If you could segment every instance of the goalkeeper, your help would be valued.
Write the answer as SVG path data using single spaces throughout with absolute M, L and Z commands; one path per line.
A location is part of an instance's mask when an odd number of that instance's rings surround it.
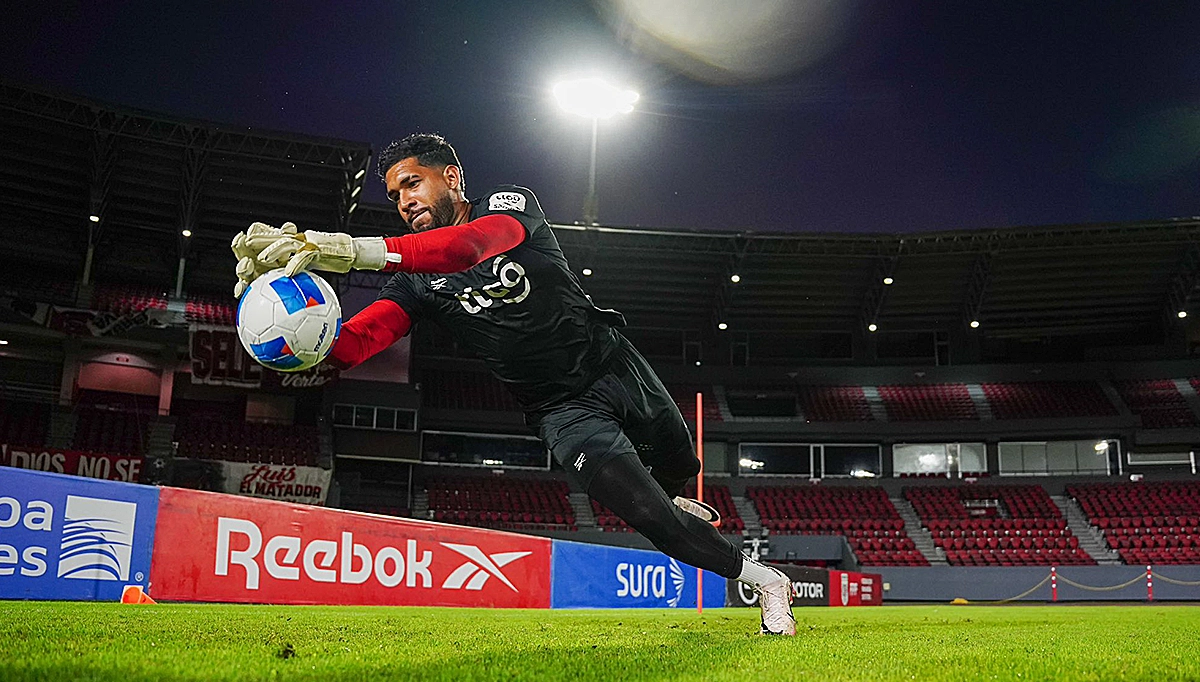
M 414 234 L 397 237 L 352 238 L 348 235 L 298 230 L 289 222 L 278 229 L 258 222 L 234 238 L 239 296 L 251 280 L 269 270 L 283 266 L 289 276 L 307 268 L 345 273 L 352 268 L 395 273 L 376 301 L 345 323 L 329 358 L 337 367 L 353 367 L 405 336 L 417 321 L 432 320 L 450 330 L 460 344 L 478 355 L 519 400 L 528 421 L 563 468 L 572 474 L 589 496 L 608 507 L 668 556 L 752 586 L 760 594 L 763 633 L 794 635 L 790 580 L 781 572 L 745 556 L 713 527 L 720 521 L 715 508 L 680 496 L 685 484 L 700 472 L 691 436 L 679 410 L 647 362 L 617 330 L 625 324 L 621 313 L 596 307 L 571 270 L 534 195 L 524 187 L 500 185 L 476 200 L 466 199 L 463 170 L 454 149 L 440 135 L 416 134 L 390 144 L 377 164 L 388 196 Z

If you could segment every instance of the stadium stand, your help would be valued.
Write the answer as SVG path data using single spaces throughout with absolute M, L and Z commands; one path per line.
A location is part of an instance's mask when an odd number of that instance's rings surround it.
M 979 416 L 967 388 L 966 384 L 933 384 L 931 385 L 914 385 L 880 386 L 878 391 L 885 407 L 890 421 L 929 421 L 978 420 Z
M 929 564 L 905 530 L 904 522 L 883 490 L 875 487 L 804 487 L 771 486 L 746 488 L 746 494 L 754 503 L 764 527 L 775 533 L 786 534 L 844 535 L 861 564 L 876 566 L 924 566 Z
M 133 412 L 117 411 L 82 404 L 76 411 L 77 418 L 72 445 L 73 449 L 95 452 L 130 455 L 138 455 L 142 454 L 150 419 L 149 415 Z
M 1129 483 L 1103 483 L 1067 486 L 1067 494 L 1078 502 L 1091 524 L 1102 533 L 1109 548 L 1115 551 L 1124 563 L 1133 565 L 1156 564 L 1200 564 L 1200 481 L 1162 481 Z
M 188 296 L 185 307 L 185 318 L 190 323 L 198 323 L 231 326 L 235 325 L 236 309 L 228 297 L 197 295 Z
M 425 481 L 431 518 L 436 521 L 511 530 L 577 530 L 576 520 L 568 499 L 569 488 L 566 482 L 558 480 L 491 478 L 456 476 L 438 476 Z
M 425 407 L 439 409 L 494 411 L 519 411 L 520 407 L 510 392 L 496 379 L 489 374 L 481 371 L 447 370 L 431 368 L 424 368 L 420 374 Z
M 45 446 L 50 420 L 50 406 L 45 404 L 10 400 L 0 400 L 0 443 L 25 446 Z
M 923 525 L 930 533 L 936 546 L 941 549 L 950 565 L 965 566 L 1088 565 L 1097 563 L 1080 548 L 1078 540 L 1071 532 L 1062 514 L 1043 487 L 1035 485 L 1000 486 L 910 487 L 904 489 L 903 495 L 912 505 Z
M 1187 402 L 1180 393 L 1174 381 L 1170 379 L 1151 379 L 1114 382 L 1119 393 L 1132 412 L 1141 417 L 1143 427 L 1150 429 L 1173 428 L 1195 428 L 1200 424 Z
M 165 291 L 151 287 L 128 285 L 100 285 L 94 290 L 92 305 L 95 310 L 119 314 L 123 314 L 148 309 L 167 309 L 168 295 Z
M 179 419 L 175 431 L 178 456 L 199 459 L 311 466 L 316 466 L 319 452 L 318 432 L 315 427 L 299 425 L 265 424 L 207 418 L 203 416 L 190 416 Z
M 801 386 L 798 390 L 798 395 L 805 417 L 810 421 L 828 422 L 847 421 L 872 421 L 874 418 L 861 386 Z
M 1118 412 L 1096 382 L 1027 382 L 1023 383 L 985 383 L 981 386 L 996 419 L 1037 419 L 1095 417 L 1114 416 Z

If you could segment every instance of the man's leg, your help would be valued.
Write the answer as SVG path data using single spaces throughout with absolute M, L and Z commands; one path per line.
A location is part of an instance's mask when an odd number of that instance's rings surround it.
M 591 497 L 610 509 L 665 554 L 693 566 L 708 570 L 731 579 L 739 578 L 744 557 L 739 550 L 709 524 L 690 514 L 681 511 L 645 468 L 634 452 L 627 452 L 609 460 L 594 474 L 587 492 Z

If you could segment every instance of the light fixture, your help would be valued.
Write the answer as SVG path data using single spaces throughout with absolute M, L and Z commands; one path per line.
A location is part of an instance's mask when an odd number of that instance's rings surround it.
M 358 202 L 353 202 L 350 206 L 348 210 L 348 213 L 353 213 L 356 208 L 357 208 L 358 204 Z
M 739 464 L 741 467 L 753 470 L 758 470 L 764 468 L 765 464 L 764 462 L 747 458 L 739 458 Z
M 89 220 L 94 223 L 98 223 L 100 220 L 100 216 L 93 214 L 89 216 Z
M 878 328 L 876 324 L 871 322 L 868 326 L 868 330 L 871 332 L 876 332 Z
M 352 198 L 356 197 L 362 190 L 362 184 L 355 186 L 352 190 L 350 197 Z
M 1177 312 L 1177 317 L 1181 319 L 1186 318 L 1188 314 L 1186 310 L 1181 310 Z
M 186 238 L 190 238 L 192 235 L 192 231 L 189 229 L 184 229 L 181 231 L 181 235 Z
M 355 181 L 361 178 L 365 175 L 366 171 L 366 169 L 364 168 L 360 168 L 357 172 L 354 177 Z
M 8 345 L 9 343 L 9 341 L 8 340 L 0 339 L 0 345 Z
M 481 462 L 486 465 L 494 466 L 503 465 L 503 461 L 496 459 L 485 459 Z
M 585 268 L 587 267 L 583 268 L 581 272 L 583 276 L 590 276 L 593 274 L 593 270 L 590 268 Z
M 741 280 L 740 275 L 736 274 L 732 274 L 730 277 L 730 281 L 734 283 L 739 283 Z
M 719 330 L 726 330 L 728 329 L 728 325 L 724 322 L 720 322 L 717 326 Z
M 895 282 L 894 281 L 892 277 L 884 277 L 882 281 L 884 285 L 891 285 Z
M 701 361 L 697 360 L 696 362 L 695 360 L 695 366 L 701 366 Z
M 977 320 L 972 320 L 969 324 L 969 325 L 972 329 L 976 329 L 980 326 L 980 322 Z
M 619 113 L 631 113 L 640 96 L 637 92 L 620 88 L 598 78 L 586 78 L 561 82 L 553 87 L 553 94 L 558 103 L 564 110 L 592 119 L 607 118 Z
M 1106 440 L 1095 443 L 1094 448 L 1096 452 L 1106 452 L 1109 448 L 1109 444 Z

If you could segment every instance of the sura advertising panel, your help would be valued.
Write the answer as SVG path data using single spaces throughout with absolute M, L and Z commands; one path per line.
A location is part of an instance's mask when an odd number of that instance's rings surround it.
M 157 488 L 48 473 L 5 468 L 0 475 L 0 598 L 51 600 L 118 600 L 125 585 L 139 584 L 148 588 L 158 500 Z
M 161 489 L 158 537 L 153 555 L 154 598 L 172 600 L 286 604 L 358 604 L 546 608 L 550 605 L 550 540 L 523 535 L 174 488 Z
M 555 540 L 553 555 L 554 581 L 551 603 L 554 608 L 696 608 L 697 569 L 657 552 Z M 723 607 L 725 603 L 725 578 L 705 571 L 704 582 L 704 607 Z

